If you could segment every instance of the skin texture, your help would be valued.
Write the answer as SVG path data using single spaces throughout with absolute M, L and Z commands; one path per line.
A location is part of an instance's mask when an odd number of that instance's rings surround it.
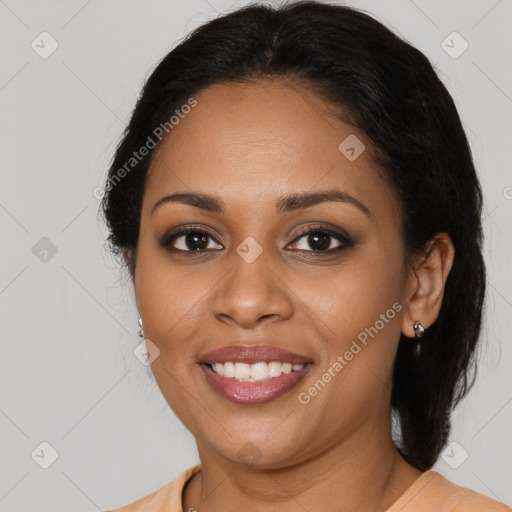
M 389 405 L 393 364 L 400 333 L 414 338 L 413 323 L 419 319 L 427 329 L 437 318 L 447 277 L 453 261 L 453 244 L 444 233 L 433 238 L 428 257 L 415 256 L 413 269 L 405 265 L 400 203 L 371 158 L 371 145 L 364 135 L 334 118 L 323 101 L 302 86 L 275 80 L 211 86 L 194 96 L 198 103 L 162 142 L 150 169 L 142 206 L 139 244 L 134 276 L 136 298 L 146 335 L 162 352 L 151 366 L 158 384 L 169 405 L 196 438 L 202 469 L 184 490 L 183 510 L 216 511 L 252 510 L 311 510 L 378 511 L 384 511 L 422 474 L 399 455 L 391 442 Z M 207 382 L 197 363 L 202 355 L 223 345 L 275 345 L 310 358 L 314 362 L 310 372 L 295 388 L 271 402 L 251 406 L 235 405 L 216 393 Z M 372 326 L 397 302 L 403 307 L 308 404 L 301 404 L 297 397 L 313 385 L 364 330 Z M 338 188 L 356 198 L 371 211 L 368 215 L 350 203 L 326 202 L 301 210 L 278 213 L 274 204 L 282 195 Z M 196 255 L 160 247 L 157 240 L 173 228 L 192 224 L 210 233 L 206 252 Z M 346 230 L 354 245 L 332 254 L 316 250 L 300 229 L 326 222 L 332 228 Z M 225 204 L 225 213 L 207 212 L 188 204 L 166 203 L 150 213 L 159 198 L 178 191 L 216 194 Z M 337 147 L 353 132 L 367 147 L 355 161 L 349 161 Z M 262 247 L 262 253 L 249 265 L 235 250 L 249 235 Z M 242 464 L 239 452 L 248 442 L 259 458 L 256 465 Z M 325 248 L 337 248 L 341 242 L 331 237 Z M 172 244 L 186 251 L 184 235 Z

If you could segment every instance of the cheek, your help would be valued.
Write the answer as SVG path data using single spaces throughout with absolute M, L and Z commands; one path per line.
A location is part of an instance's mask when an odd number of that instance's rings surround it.
M 314 278 L 305 272 L 293 285 L 293 290 L 311 312 L 311 317 L 326 334 L 326 339 L 333 339 L 340 349 L 363 331 L 378 322 L 381 314 L 386 315 L 386 326 L 399 323 L 393 304 L 401 300 L 401 261 L 396 255 L 396 251 L 370 250 L 364 249 L 338 266 L 332 268 L 326 273 L 316 273 Z
M 343 271 L 333 274 L 324 280 L 324 293 L 320 294 L 304 281 L 303 290 L 297 292 L 305 301 L 311 311 L 310 319 L 316 324 L 316 330 L 321 332 L 325 344 L 317 372 L 304 391 L 311 399 L 310 407 L 322 412 L 324 429 L 331 430 L 358 428 L 362 420 L 368 416 L 382 414 L 388 403 L 395 355 L 401 328 L 401 305 L 396 269 L 387 268 L 383 261 L 377 261 L 371 266 L 363 261 L 347 265 Z M 344 416 L 340 418 L 339 413 L 342 409 Z
M 200 332 L 206 320 L 205 313 L 208 309 L 208 295 L 218 279 L 203 266 L 185 265 L 178 266 L 171 264 L 164 251 L 145 246 L 141 239 L 135 282 L 138 307 L 145 324 L 145 336 L 155 342 L 161 351 L 161 358 L 171 369 L 195 359 L 193 352 L 194 346 L 192 342 L 195 332 Z
M 144 335 L 159 347 L 160 354 L 152 363 L 151 368 L 160 391 L 174 412 L 189 429 L 194 429 L 194 418 L 204 416 L 205 412 L 200 406 L 201 401 L 194 394 L 193 388 L 189 388 L 193 373 L 198 370 L 196 366 L 197 355 L 194 340 L 205 324 L 205 315 L 208 293 L 214 283 L 211 272 L 209 282 L 207 273 L 199 270 L 199 266 L 181 266 L 171 265 L 165 253 L 140 240 L 135 283 L 138 307 L 144 322 Z
M 350 424 L 351 419 L 366 416 L 368 406 L 372 411 L 377 404 L 386 403 L 397 345 L 401 329 L 401 280 L 402 270 L 399 246 L 386 248 L 376 243 L 374 248 L 366 247 L 331 272 L 314 280 L 308 277 L 294 284 L 294 290 L 311 311 L 310 320 L 316 324 L 315 330 L 322 333 L 324 348 L 318 371 L 310 385 L 314 386 L 318 378 L 330 381 L 325 387 L 326 391 L 319 392 L 315 407 L 325 410 L 331 424 L 338 422 L 336 411 L 342 407 Z

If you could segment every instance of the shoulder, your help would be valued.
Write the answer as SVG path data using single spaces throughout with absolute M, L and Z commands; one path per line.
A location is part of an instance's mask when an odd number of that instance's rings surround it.
M 444 512 L 512 512 L 511 508 L 499 501 L 472 490 L 460 486 L 450 481 L 434 470 L 429 470 L 421 475 L 399 500 L 387 512 L 394 512 L 400 510 L 404 512 L 431 512 L 435 511 Z
M 482 511 L 491 512 L 512 512 L 510 507 L 499 501 L 475 491 L 457 485 L 438 474 L 439 486 L 444 489 L 449 499 L 446 505 L 446 510 L 452 512 L 478 512 Z
M 145 496 L 134 502 L 123 507 L 106 511 L 107 512 L 139 512 L 151 510 L 153 512 L 182 512 L 182 502 L 181 500 L 183 488 L 190 478 L 200 470 L 201 466 L 199 464 L 188 469 L 183 472 L 173 480 L 154 492 Z
M 453 498 L 450 502 L 450 506 L 449 510 L 455 512 L 478 512 L 482 511 L 491 512 L 512 512 L 512 509 L 508 506 L 501 502 L 471 490 L 462 488 L 462 490 L 455 494 Z

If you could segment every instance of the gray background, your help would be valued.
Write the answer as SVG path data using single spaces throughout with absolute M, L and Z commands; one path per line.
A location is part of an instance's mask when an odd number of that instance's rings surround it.
M 102 181 L 116 145 L 143 82 L 156 63 L 189 31 L 218 14 L 247 3 L 224 0 L 144 1 L 108 0 L 34 1 L 0 0 L 0 44 L 3 62 L 0 67 L 1 163 L 0 212 L 2 258 L 0 268 L 1 385 L 0 390 L 0 511 L 99 510 L 122 506 L 155 490 L 198 461 L 193 438 L 173 415 L 142 365 L 131 353 L 139 341 L 132 287 L 104 246 L 105 230 L 98 217 L 98 200 L 92 192 Z M 468 453 L 468 458 L 455 470 L 441 457 L 435 468 L 452 481 L 512 504 L 511 378 L 512 350 L 510 341 L 512 236 L 511 111 L 512 81 L 506 53 L 511 47 L 512 4 L 511 0 L 449 1 L 352 1 L 400 33 L 429 57 L 454 96 L 468 134 L 485 193 L 485 254 L 489 272 L 489 291 L 478 381 L 471 394 L 455 412 L 451 441 L 456 441 L 445 458 L 454 466 Z M 30 455 L 45 440 L 58 452 L 58 457 L 48 469 L 42 469 Z M 441 45 L 454 30 L 470 44 L 462 55 L 452 58 Z M 39 34 L 47 30 L 60 46 L 45 60 L 31 48 L 32 40 L 49 49 L 49 40 L 41 44 Z M 448 39 L 452 52 L 461 50 L 461 40 Z

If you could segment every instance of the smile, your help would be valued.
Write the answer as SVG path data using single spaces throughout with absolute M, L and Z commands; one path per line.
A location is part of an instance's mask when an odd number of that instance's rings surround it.
M 277 362 L 258 362 L 253 364 L 249 364 L 241 362 L 236 362 L 214 363 L 211 367 L 214 372 L 226 378 L 232 378 L 238 381 L 247 381 L 251 382 L 267 380 L 280 377 L 283 374 L 288 374 L 302 370 L 305 364 L 296 364 Z
M 215 392 L 233 403 L 245 405 L 258 405 L 274 400 L 292 389 L 302 380 L 312 367 L 312 361 L 307 358 L 273 346 L 228 346 L 210 352 L 204 356 L 200 362 L 200 367 L 208 383 Z

